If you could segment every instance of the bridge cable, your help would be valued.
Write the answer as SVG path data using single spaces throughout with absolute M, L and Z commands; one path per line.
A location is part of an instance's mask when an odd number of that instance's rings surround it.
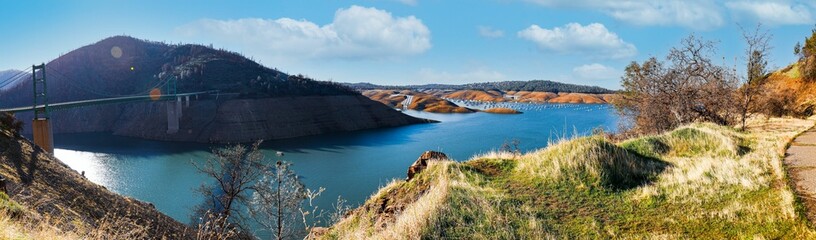
M 0 81 L 0 85 L 3 85 L 3 87 L 16 79 L 20 79 L 23 75 L 24 73 L 25 75 L 30 68 L 29 66 L 28 68 L 22 71 L 18 72 L 14 75 L 13 75 L 6 79 L 2 81 Z
M 31 69 L 31 67 L 29 67 L 24 70 L 19 72 L 12 76 L 4 80 L 0 81 L 0 89 L 4 88 L 12 83 L 13 83 L 20 79 L 25 75 L 23 74 L 27 74 L 27 71 Z

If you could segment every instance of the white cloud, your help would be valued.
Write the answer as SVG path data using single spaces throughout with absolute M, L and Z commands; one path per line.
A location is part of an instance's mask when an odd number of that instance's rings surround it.
M 619 78 L 621 76 L 621 72 L 613 68 L 597 63 L 583 65 L 573 68 L 573 75 L 579 79 L 590 80 L 611 80 Z
M 519 37 L 536 43 L 540 49 L 545 50 L 562 53 L 568 53 L 587 54 L 603 58 L 624 58 L 633 56 L 638 52 L 635 46 L 622 40 L 618 35 L 610 31 L 602 24 L 598 23 L 594 23 L 584 26 L 577 23 L 569 23 L 563 27 L 556 27 L 552 29 L 544 29 L 537 25 L 532 25 L 526 29 L 518 32 Z
M 250 51 L 292 58 L 338 58 L 371 59 L 388 58 L 421 54 L 431 48 L 431 32 L 420 20 L 413 16 L 403 17 L 395 17 L 389 12 L 373 8 L 352 6 L 347 9 L 337 9 L 332 23 L 321 26 L 306 20 L 296 20 L 288 18 L 271 19 L 249 18 L 230 20 L 203 19 L 176 28 L 177 32 L 188 37 L 211 37 L 228 44 L 238 44 Z
M 458 73 L 452 73 L 445 71 L 438 71 L 428 68 L 424 68 L 419 71 L 418 77 L 421 82 L 432 83 L 454 83 L 477 82 L 500 81 L 506 80 L 506 76 L 499 72 L 485 69 L 477 69 L 466 72 Z
M 494 29 L 490 27 L 486 26 L 479 26 L 478 29 L 480 35 L 487 38 L 499 38 L 504 36 L 504 32 L 502 30 Z
M 800 4 L 792 4 L 784 2 L 768 2 L 746 1 L 732 1 L 725 3 L 725 6 L 734 12 L 737 16 L 746 16 L 751 17 L 763 23 L 774 25 L 795 24 L 810 24 L 814 22 L 808 6 Z
M 604 13 L 618 20 L 637 25 L 648 26 L 662 25 L 660 26 L 674 25 L 686 27 L 694 29 L 711 29 L 723 25 L 724 21 L 719 6 L 714 1 L 708 0 L 620 0 L 616 1 L 602 0 L 525 0 L 547 7 L 558 7 L 583 8 L 599 10 Z

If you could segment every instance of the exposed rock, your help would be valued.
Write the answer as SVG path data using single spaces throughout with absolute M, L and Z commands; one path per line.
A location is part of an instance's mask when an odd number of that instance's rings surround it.
M 306 239 L 319 239 L 327 233 L 329 232 L 329 228 L 321 227 L 312 227 Z
M 508 108 L 491 108 L 483 111 L 484 112 L 488 113 L 501 114 L 520 114 L 523 113 L 519 111 L 514 109 Z
M 460 90 L 454 91 L 439 89 L 424 89 L 420 90 L 366 90 L 361 93 L 373 100 L 381 102 L 392 107 L 402 108 L 402 102 L 407 94 L 415 97 L 412 105 L 407 107 L 410 109 L 429 112 L 446 113 L 454 113 L 475 112 L 474 110 L 459 106 L 448 100 L 453 99 L 470 101 L 493 102 L 549 103 L 601 104 L 612 102 L 616 94 L 574 93 L 561 92 L 563 93 L 528 91 L 470 90 Z
M 478 111 L 468 108 L 459 106 L 452 102 L 435 95 L 427 93 L 407 90 L 400 91 L 388 90 L 368 90 L 362 92 L 363 95 L 373 100 L 377 101 L 394 108 L 404 109 L 403 108 L 412 110 L 439 113 L 472 113 Z M 407 96 L 412 96 L 411 103 L 406 103 Z
M 409 181 L 417 174 L 424 170 L 428 166 L 428 161 L 437 160 L 445 160 L 449 158 L 445 154 L 441 152 L 431 151 L 426 151 L 408 168 L 407 175 L 407 181 Z

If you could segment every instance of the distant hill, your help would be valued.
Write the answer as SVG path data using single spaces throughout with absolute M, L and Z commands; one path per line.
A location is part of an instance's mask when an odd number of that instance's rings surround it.
M 0 91 L 12 88 L 22 83 L 27 79 L 30 78 L 30 73 L 24 72 L 17 70 L 10 70 L 0 71 Z
M 348 83 L 344 85 L 360 90 L 371 90 L 375 89 L 392 90 L 400 90 L 404 89 L 415 90 L 440 89 L 449 90 L 488 90 L 511 91 L 535 91 L 539 92 L 568 93 L 587 93 L 600 94 L 613 93 L 614 91 L 600 87 L 571 84 L 557 82 L 545 80 L 533 80 L 529 81 L 509 81 L 495 82 L 473 83 L 457 85 L 443 84 L 409 85 L 399 86 L 378 85 L 369 83 Z
M 196 44 L 170 44 L 148 41 L 125 36 L 115 36 L 72 51 L 48 63 L 47 74 L 48 85 L 51 90 L 48 98 L 53 101 L 70 101 L 123 95 L 146 94 L 155 87 L 166 87 L 166 79 L 171 76 L 177 77 L 177 92 L 190 92 L 208 90 L 220 90 L 225 93 L 236 93 L 241 98 L 252 98 L 292 96 L 339 95 L 354 95 L 353 91 L 341 85 L 328 82 L 315 81 L 301 76 L 290 76 L 275 69 L 270 69 L 236 53 L 224 50 L 219 50 Z M 2 94 L 12 102 L 3 102 L 4 106 L 30 104 L 32 93 L 29 85 L 21 85 Z M 30 78 L 25 78 L 24 82 L 30 82 Z
M 52 122 L 55 133 L 90 132 L 111 132 L 120 135 L 162 140 L 208 142 L 245 142 L 260 139 L 276 139 L 343 131 L 347 131 L 404 125 L 426 121 L 408 116 L 363 96 L 349 87 L 335 83 L 313 80 L 301 75 L 288 75 L 276 69 L 266 67 L 237 53 L 194 44 L 169 44 L 138 39 L 126 36 L 114 36 L 74 50 L 47 63 L 46 71 L 49 103 L 123 96 L 144 95 L 156 91 L 165 93 L 173 88 L 173 78 L 178 93 L 218 90 L 219 94 L 194 101 L 183 109 L 178 131 L 168 131 L 168 101 L 101 105 L 54 112 Z M 28 106 L 33 102 L 31 79 L 26 78 L 23 83 L 0 92 L 0 107 Z M 18 114 L 19 119 L 31 119 L 31 114 Z

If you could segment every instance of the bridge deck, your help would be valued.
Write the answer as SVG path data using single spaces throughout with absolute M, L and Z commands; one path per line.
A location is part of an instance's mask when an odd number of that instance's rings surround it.
M 49 110 L 57 110 L 69 108 L 102 104 L 113 103 L 148 100 L 153 100 L 151 95 L 141 95 L 139 96 L 132 96 L 96 99 L 85 100 L 66 102 L 49 104 Z M 37 106 L 28 106 L 4 109 L 0 109 L 0 112 L 5 112 L 14 113 L 32 111 L 36 109 L 43 109 L 45 105 L 39 105 Z M 214 93 L 217 91 L 204 91 L 200 92 L 184 93 L 179 94 L 165 95 L 161 95 L 157 100 L 165 100 L 180 97 L 190 96 L 202 94 Z

